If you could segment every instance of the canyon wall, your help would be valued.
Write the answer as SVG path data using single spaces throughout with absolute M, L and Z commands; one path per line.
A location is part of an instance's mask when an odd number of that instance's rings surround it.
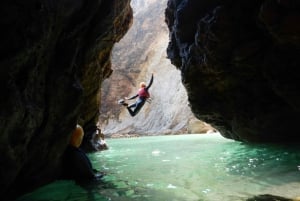
M 196 117 L 209 123 L 220 131 L 223 136 L 237 140 L 255 142 L 298 142 L 298 123 L 300 119 L 300 82 L 298 71 L 300 60 L 300 30 L 299 26 L 300 14 L 300 2 L 296 0 L 247 0 L 243 1 L 233 0 L 169 0 L 166 12 L 166 20 L 170 33 L 170 42 L 168 48 L 168 56 L 172 62 L 181 72 L 183 83 L 187 91 L 189 103 Z
M 114 44 L 125 34 L 132 22 L 132 12 L 129 0 L 118 1 L 114 0 L 93 0 L 85 1 L 79 0 L 71 1 L 67 0 L 55 1 L 46 0 L 36 1 L 31 0 L 25 1 L 1 1 L 1 33 L 0 86 L 2 94 L 0 100 L 0 149 L 1 153 L 0 164 L 1 184 L 0 195 L 2 200 L 6 200 L 53 180 L 59 175 L 61 157 L 67 145 L 71 134 L 77 123 L 85 127 L 98 121 L 100 96 L 99 91 L 101 82 L 111 74 L 110 62 L 111 50 Z

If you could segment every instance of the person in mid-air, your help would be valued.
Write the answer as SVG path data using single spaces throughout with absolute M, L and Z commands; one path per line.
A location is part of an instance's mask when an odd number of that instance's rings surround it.
M 119 104 L 123 105 L 127 107 L 129 113 L 132 117 L 136 115 L 141 109 L 145 103 L 150 97 L 149 89 L 151 86 L 153 82 L 153 74 L 152 74 L 148 85 L 145 84 L 145 82 L 141 82 L 140 85 L 140 89 L 139 89 L 137 94 L 130 97 L 129 98 L 125 97 L 125 100 L 123 99 L 119 100 Z M 134 99 L 137 98 L 136 102 L 128 106 L 128 105 L 125 101 L 126 100 L 130 100 Z

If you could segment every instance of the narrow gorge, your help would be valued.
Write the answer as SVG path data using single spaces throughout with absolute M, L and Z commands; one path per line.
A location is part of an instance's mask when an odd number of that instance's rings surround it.
M 140 55 L 138 63 L 116 64 L 112 70 L 111 57 L 113 46 L 123 38 L 133 23 L 133 14 L 130 0 L 103 0 L 75 1 L 29 0 L 25 2 L 18 0 L 1 2 L 1 33 L 0 86 L 2 94 L 0 101 L 0 150 L 2 154 L 0 161 L 1 187 L 0 194 L 3 200 L 12 200 L 17 196 L 55 180 L 61 172 L 61 158 L 71 134 L 77 123 L 82 125 L 87 134 L 96 130 L 100 114 L 108 114 L 106 120 L 110 121 L 111 117 L 116 114 L 115 119 L 123 121 L 118 130 L 110 132 L 129 132 L 134 128 L 134 132 L 158 132 L 157 125 L 164 132 L 182 131 L 191 115 L 209 123 L 225 137 L 239 141 L 250 142 L 275 142 L 280 144 L 299 143 L 298 133 L 299 111 L 299 86 L 300 78 L 298 73 L 300 45 L 299 13 L 300 5 L 299 0 L 168 0 L 164 16 L 156 20 L 164 20 L 168 28 L 156 28 L 169 36 L 167 51 L 156 52 L 157 45 L 163 45 L 160 40 L 149 44 L 149 50 Z M 136 124 L 129 122 L 127 131 L 124 118 L 127 114 L 121 110 L 111 114 L 106 109 L 117 100 L 105 96 L 110 89 L 101 88 L 105 79 L 109 80 L 114 70 L 129 73 L 126 79 L 122 77 L 116 78 L 115 82 L 122 81 L 122 87 L 115 92 L 121 97 L 132 94 L 138 82 L 147 79 L 152 71 L 157 75 L 156 86 L 152 85 L 153 102 L 145 108 Z M 137 41 L 127 52 L 138 49 L 143 40 L 152 40 L 152 34 L 140 35 L 136 36 Z M 167 56 L 175 67 L 161 70 L 158 61 Z M 160 99 L 163 94 L 174 98 L 167 101 Z M 145 68 L 150 58 L 155 60 L 152 66 Z M 165 114 L 154 113 L 165 108 L 170 108 Z M 142 119 L 153 120 L 151 124 L 143 124 Z M 179 110 L 173 103 L 180 104 L 182 100 L 183 107 Z M 152 26 L 151 22 L 145 22 L 142 26 Z M 175 97 L 185 97 L 187 92 L 187 101 Z M 186 91 L 179 89 L 182 83 Z M 145 126 L 145 130 L 140 130 L 140 126 Z M 153 3 L 153 12 L 157 9 Z M 189 112 L 188 103 L 193 115 Z M 166 123 L 162 126 L 161 119 Z M 116 55 L 121 58 L 126 55 Z M 176 79 L 172 79 L 177 74 Z
M 187 94 L 181 82 L 180 71 L 173 66 L 167 57 L 166 52 L 169 39 L 167 26 L 165 23 L 165 18 L 164 11 L 167 5 L 167 0 L 132 0 L 131 3 L 133 10 L 133 23 L 130 29 L 120 42 L 116 43 L 112 52 L 112 66 L 113 72 L 109 79 L 104 80 L 101 91 L 102 99 L 99 122 L 102 132 L 107 136 L 145 135 L 172 134 L 180 133 L 181 134 L 191 131 L 199 133 L 205 133 L 212 128 L 197 120 L 192 113 L 188 105 Z M 150 90 L 151 98 L 151 103 L 147 103 L 139 114 L 133 118 L 129 114 L 126 108 L 118 105 L 117 100 L 129 96 L 135 95 L 141 81 L 148 82 L 152 73 L 154 73 L 154 82 Z M 200 129 L 196 130 L 193 124 L 197 124 Z M 133 101 L 127 103 L 133 103 Z

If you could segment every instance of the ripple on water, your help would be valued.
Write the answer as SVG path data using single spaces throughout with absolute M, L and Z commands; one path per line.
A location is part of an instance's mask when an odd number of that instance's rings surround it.
M 299 169 L 300 154 L 298 148 L 272 145 L 250 145 L 225 139 L 215 134 L 208 135 L 190 135 L 147 137 L 143 137 L 132 139 L 107 139 L 110 149 L 103 152 L 94 153 L 89 155 L 95 168 L 108 172 L 101 184 L 92 185 L 87 188 L 83 188 L 71 182 L 54 183 L 44 189 L 35 191 L 19 200 L 23 201 L 48 200 L 64 200 L 68 201 L 75 200 L 83 200 L 92 198 L 99 201 L 105 200 L 168 201 L 213 201 L 217 200 L 228 201 L 241 201 L 258 194 L 273 194 L 288 197 L 295 197 L 300 195 L 300 173 Z

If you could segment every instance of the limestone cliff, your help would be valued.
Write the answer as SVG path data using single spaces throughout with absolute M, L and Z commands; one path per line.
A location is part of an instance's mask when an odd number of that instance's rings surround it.
M 0 86 L 2 94 L 0 100 L 0 148 L 1 154 L 0 163 L 1 185 L 0 196 L 3 201 L 7 197 L 14 196 L 57 178 L 60 168 L 60 158 L 68 142 L 69 137 L 77 122 L 84 126 L 91 124 L 96 124 L 98 118 L 100 97 L 98 92 L 102 81 L 111 74 L 110 63 L 110 55 L 113 44 L 121 39 L 130 26 L 132 19 L 132 11 L 128 0 L 119 1 L 113 0 L 92 0 L 86 1 L 78 0 L 72 1 L 68 0 L 54 1 L 45 0 L 35 1 L 31 0 L 23 1 L 18 0 L 1 2 L 1 33 Z
M 181 82 L 180 71 L 175 68 L 166 57 L 166 50 L 168 43 L 168 30 L 164 20 L 164 11 L 167 5 L 167 0 L 133 0 L 131 4 L 133 8 L 134 18 L 132 27 L 119 43 L 115 44 L 112 56 L 112 67 L 114 71 L 109 79 L 104 82 L 102 89 L 102 98 L 100 122 L 101 128 L 106 135 L 115 134 L 157 134 L 180 133 L 186 133 L 189 121 L 193 116 L 188 105 L 186 92 Z M 131 117 L 125 108 L 117 104 L 117 99 L 136 94 L 139 87 L 139 82 L 143 81 L 148 82 L 153 71 L 154 73 L 154 81 L 150 91 L 152 99 L 151 105 L 147 102 L 137 116 Z M 128 101 L 129 104 L 135 101 Z
M 261 141 L 270 142 L 275 141 L 296 142 L 298 138 L 298 123 L 300 119 L 300 82 L 298 71 L 300 60 L 300 31 L 299 27 L 300 13 L 300 2 L 296 0 L 284 0 L 280 1 L 270 0 L 169 0 L 166 12 L 166 19 L 170 32 L 170 42 L 168 48 L 168 56 L 181 72 L 183 83 L 187 91 L 193 113 L 200 119 L 204 120 L 220 130 L 223 136 L 241 141 Z

